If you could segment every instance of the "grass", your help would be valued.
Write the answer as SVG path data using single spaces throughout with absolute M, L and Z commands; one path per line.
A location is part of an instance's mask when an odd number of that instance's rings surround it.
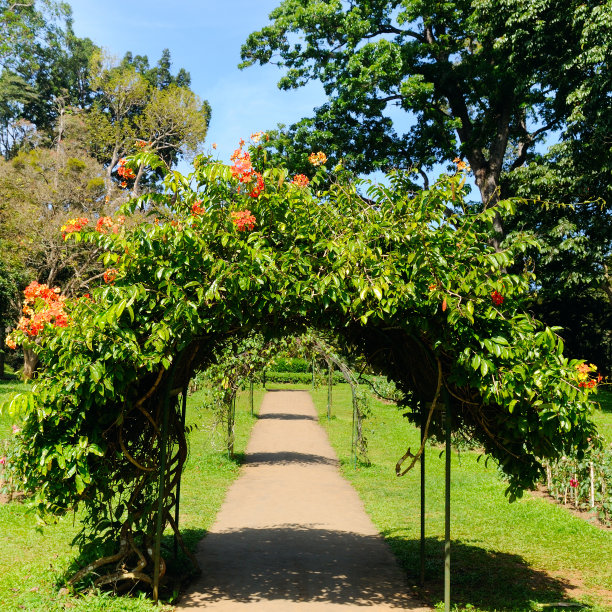
M 599 406 L 594 410 L 593 417 L 598 427 L 599 432 L 608 443 L 612 444 L 612 391 L 608 391 L 600 390 L 595 398 Z
M 456 609 L 489 612 L 500 610 L 525 611 L 555 608 L 554 603 L 580 603 L 595 612 L 610 610 L 612 605 L 612 575 L 609 568 L 612 555 L 612 538 L 610 532 L 601 530 L 548 501 L 526 493 L 522 499 L 510 505 L 504 495 L 505 486 L 493 464 L 487 468 L 474 452 L 463 452 L 452 456 L 452 596 Z M 371 466 L 354 468 L 351 459 L 351 410 L 350 391 L 344 384 L 334 387 L 332 419 L 326 420 L 327 388 L 319 388 L 313 394 L 321 420 L 340 458 L 343 473 L 359 492 L 367 511 L 402 563 L 412 584 L 417 585 L 419 570 L 419 466 L 402 478 L 396 478 L 394 471 L 395 462 L 410 446 L 414 452 L 418 447 L 418 431 L 401 416 L 396 406 L 373 400 L 373 415 L 366 423 Z M 414 588 L 438 606 L 443 598 L 444 458 L 439 456 L 441 449 L 428 447 L 426 459 L 427 480 L 426 491 L 426 582 L 424 590 Z
M 497 610 L 536 611 L 557 602 L 582 604 L 594 612 L 610 610 L 612 581 L 609 570 L 612 547 L 610 532 L 601 531 L 550 502 L 527 495 L 516 504 L 509 504 L 503 494 L 504 486 L 492 464 L 486 469 L 475 453 L 462 452 L 460 457 L 453 455 L 452 527 L 452 591 L 457 610 L 492 612 Z M 394 463 L 410 445 L 413 450 L 418 446 L 418 433 L 393 405 L 373 401 L 373 415 L 366 424 L 372 466 L 353 468 L 350 454 L 351 432 L 350 388 L 337 384 L 333 390 L 333 415 L 329 423 L 326 418 L 327 387 L 320 387 L 313 394 L 323 423 L 339 455 L 345 475 L 360 493 L 366 508 L 407 571 L 411 583 L 416 585 L 418 574 L 419 492 L 418 469 L 399 480 L 394 476 Z M 99 592 L 77 597 L 59 592 L 58 583 L 78 554 L 69 544 L 78 529 L 78 517 L 66 517 L 57 524 L 38 531 L 34 518 L 20 502 L 0 506 L 0 520 L 3 527 L 0 542 L 0 610 L 91 611 L 95 610 L 149 612 L 155 609 L 148 599 L 113 597 Z M 240 395 L 237 407 L 236 448 L 238 461 L 230 461 L 221 447 L 221 434 L 214 432 L 212 414 L 201 407 L 202 395 L 198 392 L 188 399 L 188 423 L 199 427 L 190 435 L 190 454 L 183 479 L 181 501 L 181 526 L 187 542 L 194 546 L 210 526 L 230 484 L 238 474 L 240 460 L 254 419 L 250 415 L 247 392 Z M 439 458 L 440 449 L 427 449 L 427 557 L 425 589 L 414 588 L 438 606 L 442 597 L 443 458 Z M 602 407 L 594 413 L 602 433 L 612 440 L 612 394 L 603 392 L 598 397 Z M 0 383 L 0 403 L 10 393 L 28 388 L 14 378 Z M 12 421 L 5 415 L 0 418 L 0 439 L 10 436 Z M 273 385 L 268 388 L 311 389 L 310 385 Z M 259 406 L 264 390 L 256 389 L 255 406 Z
M 0 569 L 0 611 L 25 610 L 54 612 L 70 608 L 76 612 L 103 610 L 107 612 L 129 611 L 140 612 L 159 610 L 145 597 L 115 597 L 100 592 L 81 595 L 65 594 L 59 590 L 62 577 L 78 556 L 78 551 L 71 547 L 70 542 L 79 529 L 78 516 L 66 516 L 54 525 L 39 528 L 34 517 L 23 503 L 15 502 L 0 506 Z M 251 428 L 256 419 L 251 417 L 248 392 L 242 392 L 237 400 L 235 445 L 237 460 L 230 460 L 222 449 L 221 434 L 214 431 L 211 411 L 201 408 L 202 394 L 197 392 L 188 398 L 188 424 L 198 426 L 190 435 L 190 453 L 183 478 L 181 492 L 181 529 L 188 545 L 193 546 L 203 537 L 213 521 L 230 484 L 238 476 L 240 459 L 243 455 Z M 0 382 L 0 404 L 10 393 L 27 388 L 13 380 Z M 12 420 L 6 415 L 0 417 L 0 439 L 10 435 Z M 255 407 L 260 405 L 264 390 L 255 388 Z

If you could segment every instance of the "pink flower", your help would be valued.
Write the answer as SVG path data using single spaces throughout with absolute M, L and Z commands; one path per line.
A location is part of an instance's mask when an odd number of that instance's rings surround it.
M 13 424 L 12 427 L 12 433 L 15 434 L 19 433 L 21 430 L 18 426 Z
M 578 487 L 578 483 L 577 479 L 573 478 L 571 478 L 570 481 L 570 486 L 574 488 L 576 488 Z
M 4 455 L 3 457 L 0 457 L 0 465 L 5 465 L 7 461 L 7 459 Z

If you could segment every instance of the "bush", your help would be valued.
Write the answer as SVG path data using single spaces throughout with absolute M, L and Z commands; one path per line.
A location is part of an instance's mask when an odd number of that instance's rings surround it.
M 597 511 L 601 521 L 608 524 L 612 523 L 612 448 L 590 448 L 581 460 L 576 457 L 563 457 L 558 461 L 546 465 L 547 479 L 547 487 L 550 494 L 565 505 L 569 504 L 584 510 L 592 509 Z
M 265 371 L 269 372 L 290 373 L 309 373 L 311 376 L 312 368 L 312 362 L 302 358 L 284 358 L 276 358 L 270 367 Z
M 266 368 L 265 377 L 266 382 L 302 384 L 308 384 L 312 383 L 312 372 L 292 372 L 268 370 Z M 334 371 L 332 379 L 334 385 L 346 382 L 341 372 Z M 316 383 L 319 385 L 323 385 L 327 384 L 327 374 L 326 372 L 322 374 L 317 372 L 316 379 Z

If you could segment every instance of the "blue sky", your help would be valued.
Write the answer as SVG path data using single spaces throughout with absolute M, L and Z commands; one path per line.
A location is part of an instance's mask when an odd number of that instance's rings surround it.
M 152 66 L 159 59 L 164 48 L 170 48 L 174 74 L 182 67 L 191 73 L 193 91 L 212 105 L 212 115 L 207 144 L 218 143 L 218 157 L 227 162 L 241 137 L 246 138 L 253 132 L 273 128 L 279 123 L 289 124 L 313 113 L 312 109 L 325 101 L 321 85 L 315 84 L 290 92 L 279 90 L 276 84 L 283 72 L 273 66 L 255 66 L 241 71 L 236 67 L 240 61 L 240 47 L 250 33 L 260 29 L 267 23 L 269 12 L 280 4 L 280 0 L 178 0 L 174 2 L 155 0 L 139 3 L 92 0 L 68 0 L 73 9 L 75 34 L 91 38 L 93 42 L 121 58 L 128 50 L 134 54 L 147 55 Z

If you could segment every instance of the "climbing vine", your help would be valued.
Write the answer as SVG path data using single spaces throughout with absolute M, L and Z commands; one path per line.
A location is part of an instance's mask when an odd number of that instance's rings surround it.
M 526 272 L 511 272 L 524 249 L 538 245 L 532 236 L 519 235 L 497 252 L 488 243 L 493 218 L 514 210 L 512 201 L 475 215 L 463 202 L 465 170 L 442 177 L 427 190 L 415 192 L 409 175 L 393 172 L 385 185 L 371 185 L 355 179 L 339 167 L 328 171 L 324 153 L 313 152 L 311 176 L 289 177 L 285 170 L 251 162 L 258 152 L 241 145 L 229 166 L 205 156 L 197 158 L 189 176 L 169 170 L 161 159 L 146 150 L 123 164 L 135 172 L 147 165 L 163 177 L 163 189 L 131 201 L 115 216 L 95 225 L 75 223 L 64 228 L 66 239 L 90 243 L 104 252 L 105 283 L 86 297 L 61 302 L 66 325 L 45 319 L 35 341 L 42 367 L 34 392 L 14 397 L 9 409 L 23 413 L 23 427 L 16 437 L 18 448 L 11 466 L 14 480 L 31 492 L 41 517 L 56 516 L 82 505 L 86 518 L 78 543 L 97 559 L 73 577 L 74 582 L 93 572 L 97 585 L 152 581 L 165 567 L 154 551 L 155 534 L 167 524 L 181 537 L 172 513 L 187 448 L 180 398 L 195 371 L 208 368 L 223 353 L 257 332 L 276 339 L 313 329 L 332 332 L 343 349 L 359 352 L 374 368 L 390 377 L 414 404 L 408 416 L 418 421 L 421 406 L 430 405 L 430 432 L 440 432 L 443 404 L 453 404 L 454 430 L 467 430 L 499 464 L 509 479 L 508 494 L 512 500 L 541 476 L 543 459 L 553 459 L 571 451 L 583 452 L 595 431 L 588 417 L 597 378 L 578 361 L 565 357 L 558 330 L 543 327 L 521 309 L 533 278 Z M 17 329 L 10 340 L 28 347 L 33 340 Z M 129 223 L 124 219 L 145 214 L 149 221 Z

